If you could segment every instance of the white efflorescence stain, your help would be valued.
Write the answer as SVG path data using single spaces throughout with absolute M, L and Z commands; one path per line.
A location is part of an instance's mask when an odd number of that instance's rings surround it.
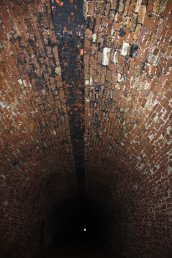
M 102 65 L 107 66 L 109 65 L 110 60 L 110 56 L 111 48 L 105 47 L 104 49 L 103 47 L 102 60 Z
M 129 47 L 129 44 L 127 42 L 123 42 L 122 49 L 121 48 L 121 53 L 124 57 L 125 56 L 128 54 Z

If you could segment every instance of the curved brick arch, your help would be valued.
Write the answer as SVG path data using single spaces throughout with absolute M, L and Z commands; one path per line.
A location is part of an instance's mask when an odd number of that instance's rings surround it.
M 172 172 L 171 155 L 171 67 L 171 1 L 143 1 L 138 0 L 116 1 L 83 1 L 83 8 L 81 1 L 49 1 L 41 0 L 24 2 L 3 0 L 0 4 L 0 115 L 1 122 L 0 139 L 0 254 L 18 257 L 30 256 L 41 247 L 40 234 L 44 235 L 43 230 L 47 230 L 47 242 L 51 237 L 51 219 L 54 207 L 63 200 L 78 195 L 78 185 L 81 192 L 101 203 L 109 210 L 111 225 L 111 244 L 119 247 L 121 257 L 143 257 L 147 258 L 170 257 L 172 236 L 171 224 L 172 214 L 171 176 Z M 63 20 L 57 16 L 63 12 Z M 61 26 L 55 26 L 61 22 Z

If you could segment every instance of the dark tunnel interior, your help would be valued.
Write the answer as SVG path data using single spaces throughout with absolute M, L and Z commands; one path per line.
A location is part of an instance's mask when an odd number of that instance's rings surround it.
M 113 257 L 112 247 L 111 247 L 109 239 L 110 239 L 109 231 L 110 223 L 109 216 L 106 209 L 99 203 L 89 198 L 70 198 L 63 201 L 55 207 L 52 221 L 53 225 L 53 232 L 51 241 L 41 254 L 42 255 L 38 254 L 33 257 L 51 257 L 50 254 L 53 257 L 105 257 Z M 40 229 L 40 240 L 44 246 L 44 239 L 45 235 L 44 230 L 44 222 L 42 222 Z

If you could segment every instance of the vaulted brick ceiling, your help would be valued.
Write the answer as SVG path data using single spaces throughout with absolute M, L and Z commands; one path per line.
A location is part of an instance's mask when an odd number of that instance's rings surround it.
M 172 147 L 171 84 L 171 37 L 172 12 L 170 0 L 102 0 L 78 1 L 53 0 L 21 1 L 0 0 L 0 55 L 1 75 L 0 116 L 1 122 L 0 137 L 0 250 L 5 253 L 26 248 L 32 250 L 37 249 L 40 224 L 51 212 L 57 203 L 78 193 L 88 195 L 106 204 L 114 219 L 112 226 L 112 243 L 116 238 L 116 231 L 119 236 L 123 257 L 168 257 L 172 238 L 172 193 L 171 189 L 172 177 L 171 151 Z

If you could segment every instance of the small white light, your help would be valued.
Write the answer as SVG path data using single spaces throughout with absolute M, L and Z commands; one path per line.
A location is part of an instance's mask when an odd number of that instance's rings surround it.
M 86 230 L 88 229 L 84 228 L 84 232 L 88 231 Z

